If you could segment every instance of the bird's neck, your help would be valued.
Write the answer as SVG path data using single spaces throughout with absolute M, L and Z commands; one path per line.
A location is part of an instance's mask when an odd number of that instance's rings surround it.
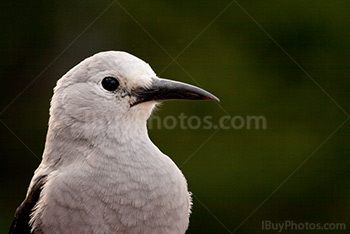
M 51 167 L 57 164 L 58 167 L 60 163 L 69 164 L 77 160 L 82 157 L 86 157 L 85 153 L 105 153 L 112 157 L 113 152 L 137 152 L 138 149 L 146 149 L 158 150 L 149 138 L 147 130 L 147 117 L 133 115 L 129 116 L 124 116 L 111 121 L 105 120 L 83 123 L 78 128 L 76 123 L 69 125 L 63 125 L 52 115 L 50 119 L 44 154 L 43 155 L 43 163 Z

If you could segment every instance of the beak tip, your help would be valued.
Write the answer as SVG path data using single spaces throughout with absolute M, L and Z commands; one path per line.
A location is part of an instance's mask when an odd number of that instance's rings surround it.
M 220 102 L 220 99 L 216 97 L 213 99 L 213 100 L 217 102 Z
M 205 96 L 204 100 L 210 100 L 218 102 L 220 102 L 220 99 L 215 96 L 211 94 L 207 96 Z

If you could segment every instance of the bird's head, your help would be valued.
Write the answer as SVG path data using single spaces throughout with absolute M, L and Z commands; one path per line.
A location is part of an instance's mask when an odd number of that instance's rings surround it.
M 109 126 L 115 126 L 110 134 L 115 134 L 115 131 L 130 131 L 144 126 L 154 107 L 158 102 L 165 100 L 183 99 L 190 100 L 218 100 L 215 96 L 201 89 L 194 86 L 174 81 L 158 78 L 153 70 L 147 63 L 136 57 L 125 52 L 108 51 L 96 54 L 86 59 L 73 68 L 58 81 L 54 91 L 54 95 L 52 99 L 50 113 L 51 115 L 50 124 L 62 128 L 73 126 L 73 129 L 83 129 L 86 133 L 78 132 L 75 134 L 93 134 L 94 131 L 102 131 L 108 133 Z

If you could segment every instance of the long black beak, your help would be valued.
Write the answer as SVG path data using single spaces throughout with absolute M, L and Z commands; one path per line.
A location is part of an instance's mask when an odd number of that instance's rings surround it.
M 136 101 L 131 105 L 133 106 L 140 103 L 150 101 L 178 100 L 208 100 L 221 101 L 217 97 L 210 93 L 200 88 L 187 84 L 175 81 L 165 79 L 157 78 L 153 78 L 152 85 L 148 88 L 139 88 L 134 90 L 132 95 L 136 97 Z

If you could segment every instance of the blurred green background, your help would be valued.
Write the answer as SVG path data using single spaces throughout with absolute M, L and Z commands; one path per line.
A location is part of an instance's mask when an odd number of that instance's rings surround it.
M 189 189 L 195 194 L 193 212 L 188 233 L 265 233 L 261 228 L 262 219 L 277 222 L 292 220 L 296 222 L 340 222 L 350 225 L 350 194 L 349 121 L 340 127 L 348 117 L 334 102 L 331 97 L 346 111 L 350 111 L 349 92 L 350 56 L 350 2 L 345 0 L 275 1 L 240 0 L 242 8 L 230 0 L 220 1 L 131 1 L 121 0 L 110 5 L 112 1 L 55 1 L 3 1 L 0 11 L 1 23 L 0 47 L 1 51 L 1 102 L 0 128 L 1 132 L 0 207 L 0 232 L 6 234 L 16 208 L 24 198 L 27 187 L 34 171 L 41 161 L 33 155 L 41 157 L 47 129 L 49 103 L 55 82 L 72 67 L 85 58 L 99 51 L 112 50 L 127 51 L 147 61 L 160 76 L 198 85 L 217 95 L 222 100 L 219 105 L 213 102 L 166 102 L 156 114 L 160 119 L 170 115 L 177 116 L 181 113 L 202 117 L 210 115 L 216 120 L 228 114 L 234 116 L 265 116 L 268 129 L 208 129 L 184 130 L 178 126 L 172 130 L 151 128 L 150 135 L 155 144 L 178 164 L 188 180 Z M 300 66 L 291 60 L 281 48 L 285 50 Z M 280 49 L 265 32 L 281 45 Z M 260 27 L 248 15 L 256 20 Z

